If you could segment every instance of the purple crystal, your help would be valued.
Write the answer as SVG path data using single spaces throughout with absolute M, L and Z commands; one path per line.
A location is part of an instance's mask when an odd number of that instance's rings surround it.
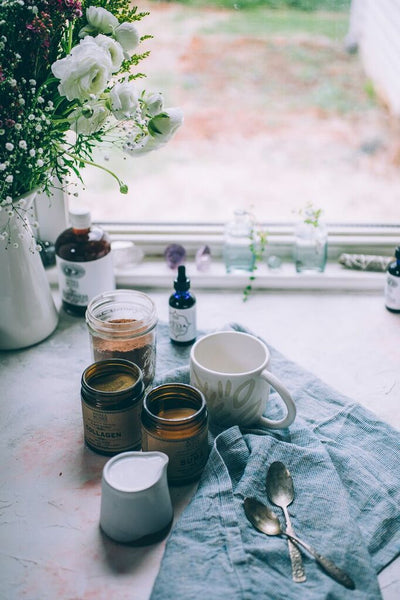
M 198 271 L 205 272 L 209 270 L 211 263 L 211 251 L 209 245 L 205 245 L 200 247 L 196 253 L 195 259 L 196 265 Z
M 176 269 L 177 267 L 185 262 L 186 255 L 186 251 L 184 247 L 178 244 L 171 244 L 164 250 L 164 256 L 167 263 L 168 267 L 172 269 Z

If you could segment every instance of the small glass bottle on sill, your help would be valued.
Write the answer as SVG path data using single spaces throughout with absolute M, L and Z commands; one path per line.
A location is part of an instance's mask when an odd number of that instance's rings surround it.
M 395 258 L 396 260 L 390 263 L 387 269 L 385 288 L 385 307 L 391 312 L 400 313 L 400 246 L 398 246 L 395 251 Z
M 234 219 L 226 224 L 224 238 L 224 248 L 223 252 L 226 271 L 227 273 L 238 272 L 253 272 L 255 264 L 255 256 L 251 248 L 253 229 L 253 223 L 250 214 L 246 211 L 237 209 L 234 213 Z
M 309 213 L 306 209 L 304 220 L 297 224 L 295 228 L 294 255 L 295 268 L 298 273 L 307 273 L 324 272 L 327 260 L 328 236 L 326 226 L 314 218 L 315 211 L 311 210 Z
M 56 260 L 59 285 L 63 308 L 67 313 L 77 316 L 84 316 L 87 306 L 92 298 L 102 292 L 115 289 L 115 280 L 111 252 L 111 244 L 108 234 L 98 226 L 92 225 L 90 212 L 86 209 L 82 208 L 69 211 L 71 227 L 62 232 L 58 237 L 55 243 Z

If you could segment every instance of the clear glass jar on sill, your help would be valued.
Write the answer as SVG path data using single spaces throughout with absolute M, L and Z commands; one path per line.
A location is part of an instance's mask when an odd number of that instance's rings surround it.
M 244 271 L 249 272 L 253 271 L 255 264 L 255 256 L 251 248 L 253 229 L 253 223 L 250 215 L 247 211 L 241 210 L 234 210 L 234 219 L 226 224 L 224 235 L 224 247 L 223 251 L 226 270 L 227 273 L 238 272 Z
M 328 236 L 327 229 L 325 225 L 321 223 L 315 224 L 302 221 L 295 228 L 294 253 L 294 260 L 297 273 L 324 272 L 327 260 Z
M 89 303 L 86 313 L 86 322 L 89 329 L 93 359 L 97 361 L 113 358 L 119 358 L 127 360 L 138 365 L 143 374 L 144 385 L 147 389 L 154 379 L 156 363 L 156 336 L 157 314 L 155 305 L 150 297 L 140 291 L 119 289 L 99 294 Z

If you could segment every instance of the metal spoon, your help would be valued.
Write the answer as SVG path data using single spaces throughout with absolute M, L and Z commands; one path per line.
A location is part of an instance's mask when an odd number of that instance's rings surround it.
M 269 467 L 266 479 L 266 488 L 268 497 L 271 502 L 282 509 L 285 517 L 286 525 L 286 532 L 291 535 L 295 535 L 287 508 L 294 500 L 294 490 L 293 481 L 290 472 L 282 462 L 274 462 Z M 300 551 L 294 543 L 289 538 L 288 542 L 289 554 L 292 567 L 292 577 L 294 582 L 305 582 L 306 576 Z
M 245 498 L 244 503 L 244 507 L 245 513 L 248 519 L 257 530 L 269 536 L 283 536 L 306 549 L 308 553 L 312 555 L 324 571 L 336 581 L 349 589 L 355 589 L 355 585 L 352 579 L 343 571 L 330 560 L 317 553 L 313 548 L 296 536 L 291 535 L 282 531 L 277 515 L 266 506 L 257 500 L 252 498 Z

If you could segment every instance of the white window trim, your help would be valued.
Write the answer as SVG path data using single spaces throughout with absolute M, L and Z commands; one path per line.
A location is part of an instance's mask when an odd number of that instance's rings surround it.
M 162 256 L 166 247 L 172 243 L 181 244 L 186 250 L 189 257 L 194 256 L 199 247 L 208 244 L 214 257 L 221 257 L 223 248 L 223 224 L 166 223 L 148 223 L 138 224 L 102 222 L 98 223 L 107 230 L 113 240 L 127 240 L 134 241 L 149 256 Z M 396 246 L 400 244 L 400 225 L 346 224 L 328 224 L 328 255 L 330 260 L 336 260 L 341 253 L 374 254 L 385 256 L 392 256 Z M 290 259 L 292 252 L 294 237 L 294 223 L 265 223 L 260 226 L 268 235 L 266 252 Z
M 145 252 L 145 259 L 138 265 L 115 269 L 117 286 L 125 288 L 152 289 L 172 289 L 172 283 L 176 273 L 167 267 L 163 254 L 168 243 L 180 243 L 187 251 L 186 263 L 193 289 L 200 290 L 223 289 L 238 290 L 239 295 L 250 282 L 253 290 L 278 290 L 311 291 L 330 293 L 345 292 L 383 293 L 385 278 L 385 272 L 366 272 L 347 269 L 338 264 L 337 259 L 342 252 L 391 256 L 400 239 L 400 226 L 328 226 L 329 260 L 324 273 L 300 274 L 296 272 L 292 257 L 293 237 L 293 225 L 269 225 L 267 253 L 280 256 L 283 262 L 279 269 L 270 269 L 264 260 L 254 273 L 255 279 L 250 281 L 249 277 L 253 273 L 238 273 L 226 274 L 222 258 L 223 238 L 223 225 L 163 224 L 145 224 L 139 225 L 100 223 L 110 234 L 112 240 L 131 240 Z M 195 253 L 203 244 L 209 244 L 213 261 L 208 272 L 198 272 L 195 263 Z M 54 268 L 48 271 L 50 282 L 55 285 L 58 279 Z
M 292 257 L 294 237 L 294 223 L 264 223 L 259 226 L 268 233 L 265 257 L 276 255 L 282 259 L 282 267 L 274 270 L 267 267 L 265 259 L 254 273 L 255 278 L 251 283 L 253 289 L 276 289 L 339 291 L 382 291 L 386 274 L 379 272 L 366 272 L 346 269 L 337 263 L 341 253 L 362 254 L 373 254 L 392 257 L 396 246 L 400 244 L 400 225 L 344 224 L 328 224 L 328 262 L 325 272 L 308 275 L 296 273 Z M 139 224 L 102 222 L 98 223 L 107 230 L 113 240 L 129 240 L 138 245 L 145 254 L 145 261 L 133 267 L 116 269 L 116 278 L 118 287 L 171 288 L 174 272 L 168 268 L 163 257 L 165 249 L 171 243 L 181 244 L 187 252 L 187 265 L 194 286 L 201 289 L 244 289 L 249 282 L 250 273 L 240 273 L 226 274 L 222 258 L 224 224 L 164 223 L 145 223 Z M 65 199 L 60 194 L 56 201 L 51 203 L 46 210 L 42 208 L 39 217 L 41 231 L 48 231 L 47 240 L 55 242 L 49 237 L 52 231 L 60 231 L 67 227 Z M 195 263 L 195 252 L 203 245 L 208 245 L 211 251 L 212 263 L 210 270 L 204 273 L 197 271 Z M 48 278 L 53 285 L 57 285 L 57 275 L 54 267 L 48 270 Z

